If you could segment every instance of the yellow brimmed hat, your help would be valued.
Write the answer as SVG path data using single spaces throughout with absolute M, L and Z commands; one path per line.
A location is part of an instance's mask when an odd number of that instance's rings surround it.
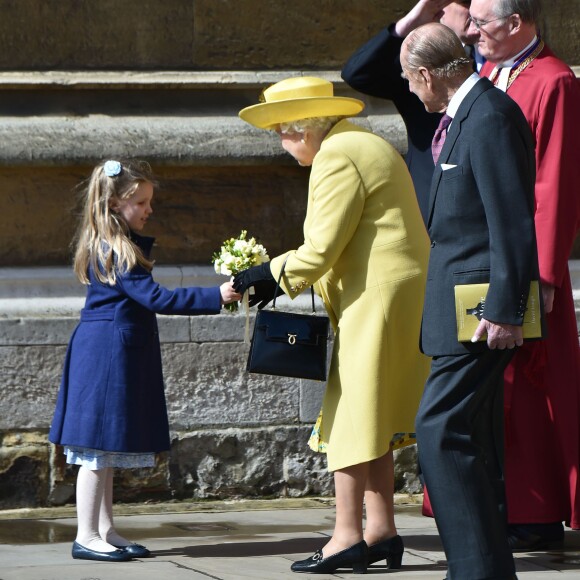
M 262 103 L 242 109 L 239 113 L 241 119 L 259 128 L 268 129 L 276 128 L 279 124 L 314 117 L 343 116 L 347 117 L 354 116 L 361 112 L 364 107 L 364 103 L 357 99 L 346 97 L 337 97 L 333 95 L 333 86 L 331 82 L 315 77 L 304 76 L 289 78 L 281 81 L 264 90 L 261 96 Z

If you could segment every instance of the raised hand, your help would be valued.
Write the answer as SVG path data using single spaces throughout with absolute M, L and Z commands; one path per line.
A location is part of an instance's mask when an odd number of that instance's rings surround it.
M 443 9 L 453 0 L 420 0 L 411 10 L 408 14 L 398 21 L 395 26 L 395 32 L 397 36 L 404 38 L 413 30 L 421 25 L 433 22 L 438 22 L 443 15 Z

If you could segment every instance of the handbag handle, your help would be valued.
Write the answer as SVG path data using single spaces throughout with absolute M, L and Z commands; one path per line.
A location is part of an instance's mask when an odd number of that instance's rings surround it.
M 277 281 L 277 285 L 274 294 L 272 308 L 275 309 L 276 305 L 276 299 L 278 295 L 278 289 L 280 289 L 280 285 L 281 279 L 284 273 L 285 268 L 289 255 L 287 255 L 284 261 Z M 310 288 L 311 292 L 312 308 L 312 313 L 315 314 L 315 306 L 313 286 L 311 284 Z

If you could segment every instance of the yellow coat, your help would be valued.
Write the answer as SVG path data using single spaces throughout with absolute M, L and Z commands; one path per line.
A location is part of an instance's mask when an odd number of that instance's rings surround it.
M 313 283 L 323 300 L 336 334 L 328 381 L 322 408 L 321 438 L 327 443 L 328 466 L 331 471 L 375 459 L 388 452 L 394 434 L 414 432 L 414 419 L 429 368 L 429 359 L 419 352 L 419 335 L 429 248 L 428 237 L 420 214 L 411 179 L 403 160 L 393 147 L 381 138 L 343 119 L 327 135 L 312 164 L 307 211 L 304 226 L 304 243 L 296 250 L 275 258 L 271 262 L 272 273 L 277 280 L 285 257 L 289 255 L 281 285 L 286 293 L 293 298 Z

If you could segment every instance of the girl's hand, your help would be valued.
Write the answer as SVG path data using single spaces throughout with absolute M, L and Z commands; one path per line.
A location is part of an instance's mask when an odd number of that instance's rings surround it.
M 223 283 L 220 287 L 221 298 L 222 304 L 228 304 L 232 302 L 240 301 L 243 295 L 236 292 L 233 287 L 233 283 L 230 279 L 230 281 Z

